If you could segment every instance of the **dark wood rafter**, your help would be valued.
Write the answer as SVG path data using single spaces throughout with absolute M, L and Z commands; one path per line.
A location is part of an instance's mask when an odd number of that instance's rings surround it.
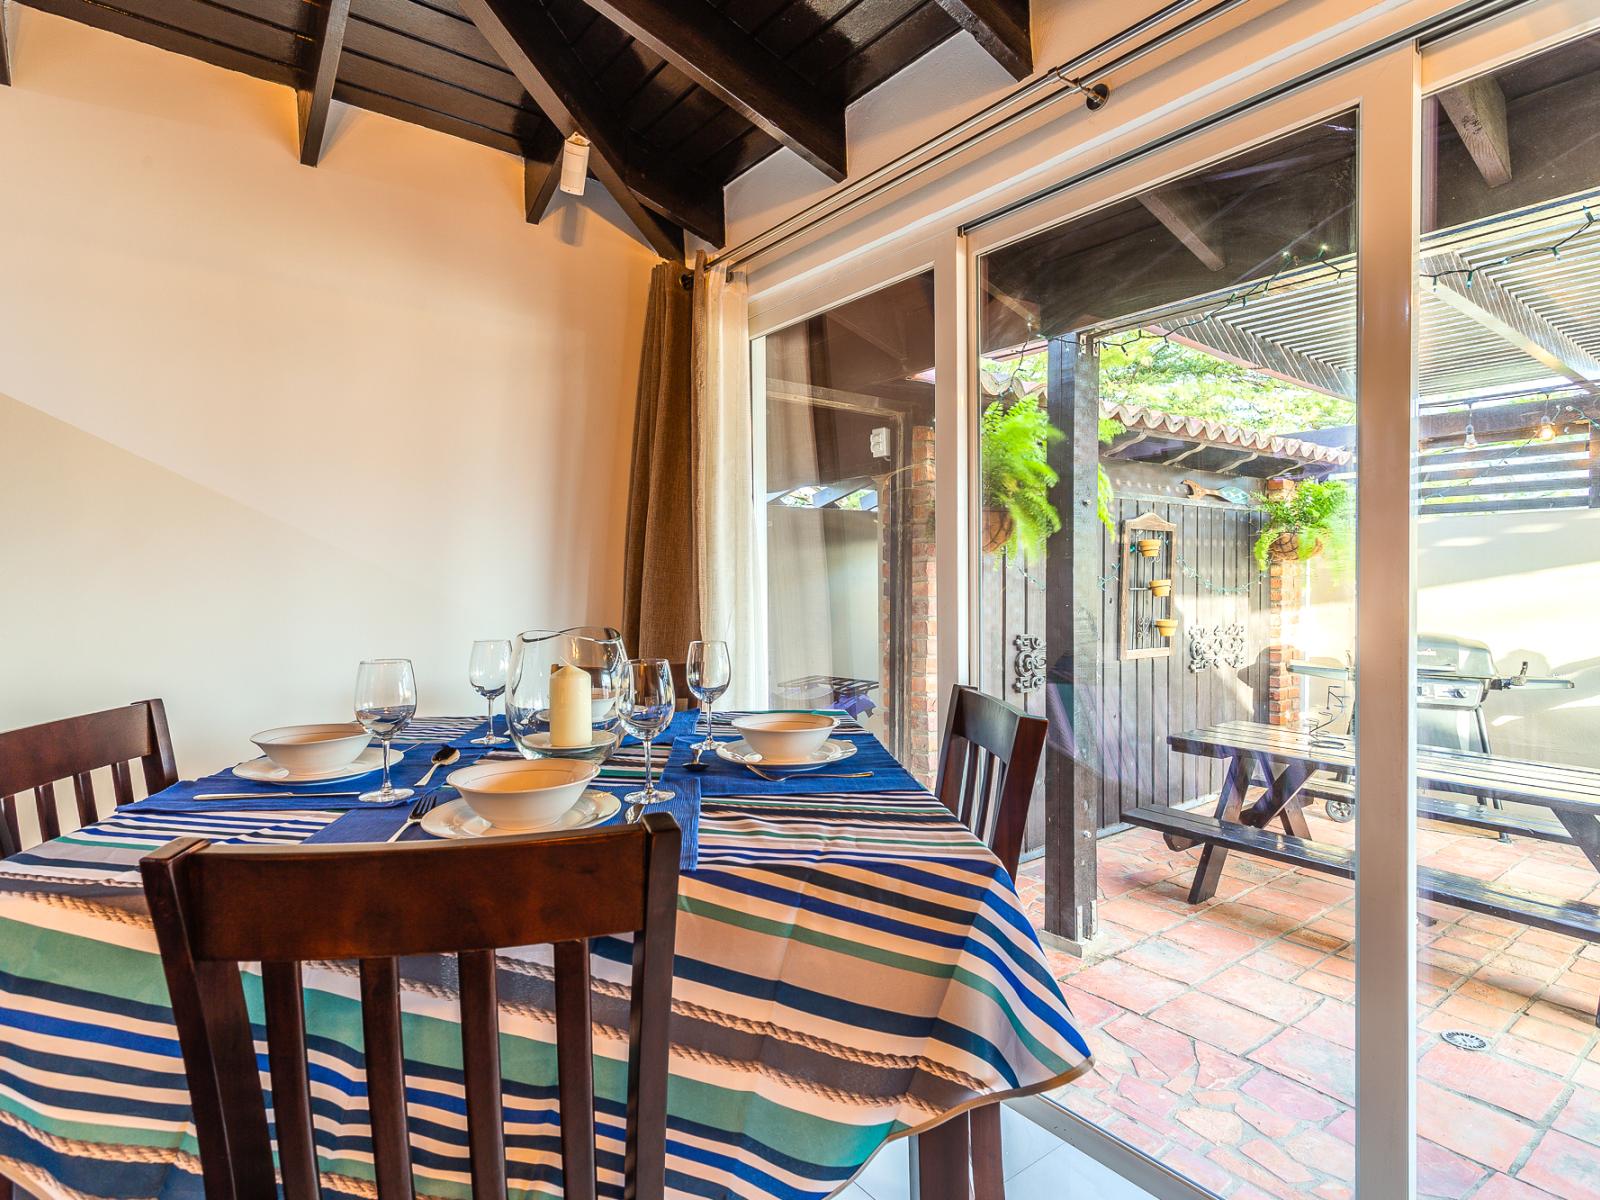
M 971 33 L 981 46 L 1015 78 L 1021 80 L 1033 73 L 1029 0 L 938 0 L 939 6 L 963 29 Z
M 327 0 L 326 6 L 314 10 L 310 60 L 303 83 L 296 88 L 300 146 L 300 161 L 307 166 L 318 166 L 323 149 L 335 83 L 349 19 L 351 0 Z
M 547 145 L 527 154 L 524 159 L 524 173 L 526 218 L 529 223 L 539 224 L 548 211 L 559 185 L 564 140 L 552 128 L 549 132 Z
M 585 0 L 591 8 L 667 60 L 703 88 L 837 182 L 846 177 L 845 103 L 819 90 L 705 0 Z
M 10 19 L 10 0 L 0 0 L 0 85 L 10 86 L 12 80 L 12 65 Z
M 1505 94 L 1492 76 L 1483 76 L 1441 92 L 1438 99 L 1487 185 L 1493 189 L 1512 181 L 1512 169 Z
M 632 136 L 542 5 L 534 0 L 462 0 L 462 8 L 563 137 L 581 131 L 591 142 L 590 168 L 647 239 L 662 256 L 677 259 L 684 254 L 680 226 L 715 245 L 723 244 L 724 229 L 721 187 L 690 175 L 679 166 Z

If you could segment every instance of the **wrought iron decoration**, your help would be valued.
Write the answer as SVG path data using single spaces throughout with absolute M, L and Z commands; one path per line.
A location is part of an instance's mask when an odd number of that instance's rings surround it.
M 1038 689 L 1042 685 L 1045 665 L 1045 655 L 1040 637 L 1020 634 L 1013 638 L 1015 652 L 1013 690 L 1021 694 L 1027 694 Z
M 1245 632 L 1242 622 L 1212 626 L 1193 626 L 1188 630 L 1189 671 L 1197 673 L 1222 666 L 1240 670 L 1246 663 Z

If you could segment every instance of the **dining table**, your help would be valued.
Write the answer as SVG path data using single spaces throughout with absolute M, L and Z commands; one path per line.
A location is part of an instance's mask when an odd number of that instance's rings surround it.
M 978 1106 L 1062 1086 L 1089 1068 L 1090 1056 L 1008 873 L 996 858 L 858 722 L 841 712 L 835 735 L 855 752 L 828 771 L 766 779 L 712 751 L 690 772 L 691 747 L 707 733 L 705 713 L 680 712 L 653 749 L 671 811 L 685 829 L 670 1029 L 666 1184 L 673 1195 L 751 1200 L 821 1200 L 845 1186 L 887 1141 L 916 1134 L 924 1200 L 956 1200 L 967 1195 L 967 1112 Z M 172 1011 L 137 866 L 144 855 L 181 835 L 252 844 L 385 840 L 403 827 L 411 801 L 381 807 L 307 788 L 248 782 L 226 771 L 175 786 L 0 863 L 0 1172 L 40 1197 L 181 1200 L 202 1196 L 194 1127 Z M 417 1195 L 470 1197 L 459 1018 L 452 960 L 430 956 L 402 961 L 402 1002 L 407 1104 Z M 560 1156 L 550 948 L 529 946 L 498 953 L 504 1116 L 512 1197 L 560 1193 Z M 374 1196 L 355 963 L 307 964 L 304 1003 L 319 1170 L 324 1195 Z M 598 1171 L 602 1195 L 621 1196 L 627 1025 L 605 1020 L 625 1002 L 629 957 L 626 938 L 593 943 Z M 441 745 L 460 751 L 455 768 L 482 757 L 483 718 L 417 719 L 397 741 L 396 786 L 411 786 Z M 605 764 L 595 785 L 614 793 L 638 787 L 644 748 L 628 738 Z M 244 983 L 253 1021 L 262 1022 L 259 971 L 247 968 Z M 716 713 L 711 736 L 730 741 L 732 713 Z M 450 896 L 416 895 L 417 906 L 449 905 Z M 264 1033 L 257 1033 L 263 1087 L 267 1086 Z M 624 803 L 614 820 L 637 819 L 637 809 Z

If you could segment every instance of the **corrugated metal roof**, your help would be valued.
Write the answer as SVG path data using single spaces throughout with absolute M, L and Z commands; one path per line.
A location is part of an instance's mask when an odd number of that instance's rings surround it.
M 1348 464 L 1352 457 L 1348 451 L 1303 440 L 1253 432 L 1234 426 L 1133 406 L 1102 404 L 1102 413 L 1131 431 L 1152 433 L 1198 444 L 1213 445 L 1255 452 L 1270 458 L 1291 460 L 1303 463 L 1342 466 Z

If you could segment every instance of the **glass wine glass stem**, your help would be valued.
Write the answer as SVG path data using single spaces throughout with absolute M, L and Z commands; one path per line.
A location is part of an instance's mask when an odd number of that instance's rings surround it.
M 382 783 L 381 792 L 387 794 L 392 790 L 390 779 L 389 765 L 389 755 L 390 739 L 385 737 L 381 740 L 382 748 Z
M 487 696 L 486 702 L 488 721 L 488 728 L 485 737 L 491 739 L 494 735 L 494 696 Z
M 653 734 L 644 738 L 646 781 L 645 795 L 647 803 L 654 800 L 655 788 L 652 771 L 652 750 Z

